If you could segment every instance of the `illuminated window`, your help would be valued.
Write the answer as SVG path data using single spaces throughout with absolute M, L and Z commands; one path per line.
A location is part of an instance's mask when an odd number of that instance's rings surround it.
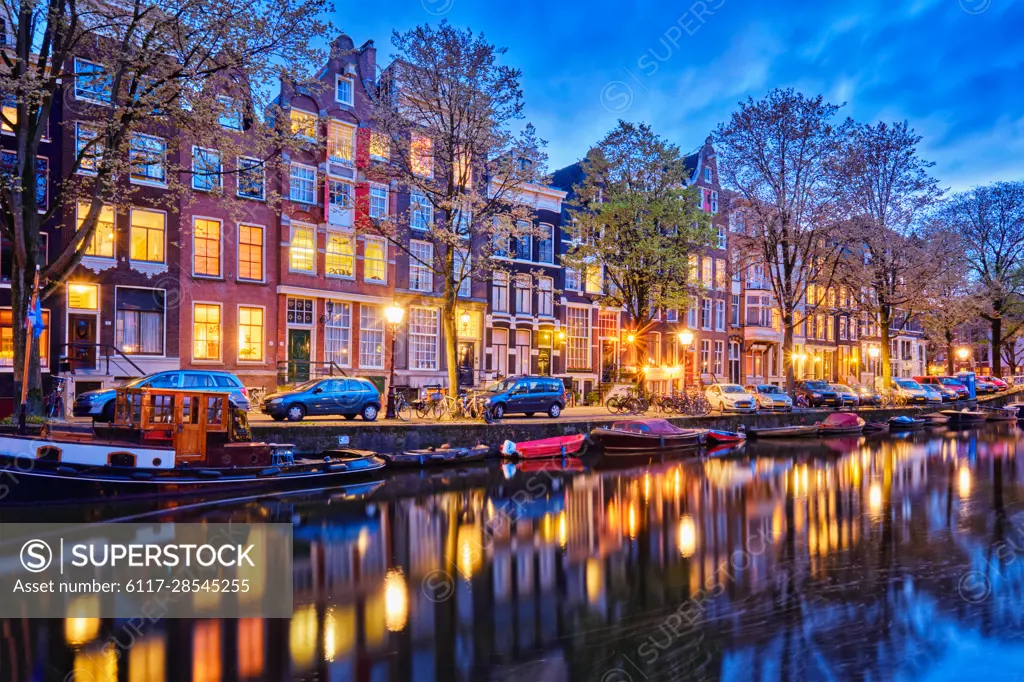
M 0 127 L 3 132 L 12 132 L 14 129 L 5 122 L 9 120 L 12 125 L 17 125 L 17 102 L 15 97 L 10 94 L 4 94 L 2 101 L 2 112 L 5 120 Z
M 468 188 L 472 186 L 472 171 L 470 163 L 470 155 L 465 152 L 461 152 L 456 155 L 454 173 L 454 179 L 457 186 L 464 188 Z
M 386 244 L 383 239 L 367 237 L 364 243 L 364 281 L 373 282 L 386 282 Z
M 602 294 L 604 290 L 601 265 L 592 265 L 587 267 L 586 272 L 586 293 L 593 294 Z
M 125 354 L 148 355 L 162 355 L 164 351 L 165 291 L 161 289 L 148 289 L 129 287 L 118 287 L 116 291 L 116 315 L 115 346 Z
M 115 244 L 115 214 L 113 206 L 103 205 L 100 210 L 96 225 L 92 235 L 86 247 L 85 255 L 102 258 L 114 258 Z M 80 230 L 89 212 L 89 204 L 80 201 L 77 206 L 77 225 Z
M 221 360 L 221 306 L 217 304 L 194 303 L 193 312 L 193 360 Z
M 356 128 L 335 120 L 330 120 L 328 130 L 328 155 L 331 160 L 340 163 L 351 164 L 354 160 L 355 138 Z
M 141 209 L 131 209 L 131 238 L 130 259 L 134 261 L 160 263 L 165 263 L 165 213 Z
M 293 108 L 290 112 L 291 129 L 293 134 L 309 140 L 315 140 L 317 135 L 317 116 L 312 113 L 303 111 Z
M 245 361 L 263 361 L 264 308 L 242 306 L 238 309 L 238 330 L 239 334 L 238 359 Z
M 221 276 L 221 225 L 220 221 L 196 218 L 194 222 L 193 242 L 194 254 L 193 272 L 197 275 L 216 277 Z
M 384 364 L 383 346 L 384 340 L 384 320 L 379 307 L 367 304 L 360 304 L 360 353 L 359 362 L 361 368 L 383 368 Z
M 0 308 L 0 367 L 13 367 L 14 345 L 12 319 L 12 310 L 8 308 Z M 49 311 L 44 309 L 42 313 L 45 327 L 39 339 L 40 360 L 42 368 L 48 368 L 50 316 Z
M 315 228 L 311 226 L 293 223 L 291 227 L 291 236 L 289 250 L 289 267 L 290 271 L 313 273 L 315 269 Z
M 137 133 L 132 133 L 129 154 L 132 181 L 159 184 L 165 184 L 167 179 L 165 167 L 167 147 L 166 142 L 163 138 Z
M 238 275 L 239 279 L 254 281 L 260 281 L 264 280 L 263 269 L 263 228 L 258 226 L 239 225 Z
M 74 309 L 95 311 L 98 310 L 98 301 L 99 289 L 98 285 L 86 283 L 70 283 L 68 286 L 68 308 Z
M 390 154 L 390 139 L 383 133 L 372 131 L 370 137 L 369 153 L 371 159 L 381 161 L 388 161 Z
M 410 145 L 410 165 L 412 172 L 416 175 L 423 177 L 432 177 L 433 171 L 432 140 L 427 136 L 413 133 Z
M 347 278 L 355 278 L 355 260 L 354 239 L 353 235 L 328 231 L 325 258 L 326 275 Z

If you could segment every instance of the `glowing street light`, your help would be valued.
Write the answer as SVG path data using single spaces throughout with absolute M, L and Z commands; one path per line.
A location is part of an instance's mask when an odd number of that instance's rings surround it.
M 966 362 L 969 356 L 970 352 L 968 348 L 965 347 L 961 347 L 957 350 L 957 354 L 960 360 Z
M 404 309 L 395 302 L 384 310 L 385 316 L 391 332 L 391 351 L 390 376 L 388 390 L 388 399 L 385 418 L 393 419 L 396 415 L 394 401 L 394 381 L 395 359 L 395 346 L 398 329 L 404 315 Z

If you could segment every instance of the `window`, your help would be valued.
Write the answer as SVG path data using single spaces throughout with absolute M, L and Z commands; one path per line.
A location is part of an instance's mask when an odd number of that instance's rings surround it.
M 433 208 L 426 196 L 421 192 L 415 189 L 410 192 L 410 227 L 413 229 L 426 231 L 431 229 L 433 222 Z
M 712 328 L 712 300 L 709 298 L 702 299 L 701 315 L 701 319 L 700 321 L 702 329 L 709 330 Z
M 727 234 L 725 228 L 720 225 L 717 229 L 717 249 L 727 249 Z
M 698 328 L 698 306 L 699 302 L 695 301 L 693 305 L 687 312 L 687 325 L 690 329 L 694 329 Z
M 518 329 L 515 334 L 516 347 L 515 348 L 516 365 L 514 371 L 524 374 L 530 374 L 530 363 L 531 335 L 530 330 Z
M 166 184 L 166 170 L 165 166 L 166 142 L 163 138 L 136 133 L 132 133 L 129 154 L 132 181 L 162 184 Z
M 11 308 L 0 308 L 0 367 L 13 367 L 14 353 L 13 314 Z M 44 370 L 48 368 L 50 320 L 50 310 L 43 309 L 42 314 L 45 327 L 39 339 L 40 363 Z
M 216 98 L 221 108 L 218 118 L 218 122 L 222 127 L 233 130 L 242 130 L 243 126 L 243 115 L 240 101 L 228 96 L 221 95 Z
M 384 320 L 381 314 L 379 307 L 365 304 L 360 304 L 360 352 L 359 363 L 361 368 L 384 368 Z
M 76 58 L 74 62 L 75 76 L 75 98 L 101 103 L 110 103 L 112 92 L 111 79 L 102 65 Z
M 531 228 L 531 224 L 526 221 L 517 221 L 516 228 L 516 247 L 515 258 L 521 260 L 532 260 L 532 241 L 530 232 Z
M 2 109 L 3 117 L 12 124 L 17 125 L 17 100 L 15 96 L 11 94 L 5 94 L 2 98 Z M 0 127 L 3 132 L 13 132 L 13 128 L 4 121 Z M 0 25 L 4 21 L 0 18 Z
M 325 258 L 325 271 L 328 276 L 346 278 L 355 278 L 355 256 L 354 239 L 352 235 L 332 231 L 328 231 Z
M 704 286 L 710 289 L 713 285 L 713 259 L 709 257 L 701 258 L 702 268 L 701 275 Z
M 731 295 L 730 320 L 730 325 L 734 327 L 740 326 L 740 295 Z
M 705 167 L 704 172 L 705 181 L 707 182 L 711 182 L 712 180 L 712 173 L 710 167 Z
M 238 361 L 263 362 L 264 308 L 241 306 L 238 310 Z
M 537 313 L 541 316 L 553 316 L 553 279 L 549 277 L 541 277 L 538 281 Z
M 314 303 L 312 299 L 287 297 L 286 302 L 286 321 L 288 325 L 311 326 L 313 323 L 313 315 Z
M 253 281 L 260 281 L 264 280 L 263 265 L 264 260 L 263 249 L 264 230 L 261 226 L 239 225 L 238 274 L 238 279 Z
M 72 309 L 98 311 L 98 306 L 99 289 L 98 285 L 86 283 L 70 283 L 68 286 L 68 308 Z
M 497 377 L 501 377 L 505 376 L 507 372 L 508 354 L 508 331 L 503 329 L 493 329 L 491 341 L 492 357 L 492 368 Z
M 715 329 L 718 331 L 724 331 L 725 327 L 725 301 L 723 300 L 719 299 L 715 301 Z
M 590 341 L 589 334 L 590 314 L 589 309 L 569 307 L 567 311 L 566 333 L 567 337 L 567 371 L 589 371 L 591 364 Z
M 115 241 L 115 214 L 113 206 L 103 205 L 100 210 L 96 226 L 85 252 L 85 256 L 114 259 Z M 77 224 L 79 230 L 86 219 L 90 207 L 88 203 L 79 202 L 77 206 Z
M 456 185 L 462 188 L 469 188 L 472 184 L 472 169 L 470 163 L 470 157 L 467 152 L 461 151 L 456 154 L 454 166 L 455 166 L 453 175 Z
M 292 223 L 289 247 L 289 271 L 315 273 L 315 228 L 308 225 Z
M 383 283 L 387 281 L 386 270 L 386 257 L 387 249 L 385 241 L 381 238 L 366 237 L 364 243 L 364 281 L 373 282 L 379 282 Z
M 79 122 L 75 122 L 75 146 L 76 156 L 79 160 L 79 172 L 93 173 L 97 171 L 104 149 L 104 139 L 100 136 L 100 132 L 98 127 Z
M 327 181 L 328 193 L 328 222 L 345 227 L 352 227 L 354 223 L 353 216 L 354 204 L 353 189 L 350 183 L 334 179 L 329 177 Z
M 454 279 L 458 284 L 457 296 L 462 297 L 470 297 L 472 280 L 471 273 L 471 259 L 467 250 L 456 250 L 454 256 L 453 268 L 454 272 Z
M 411 137 L 410 148 L 410 169 L 416 175 L 423 177 L 433 177 L 433 169 L 432 140 L 428 137 L 421 134 L 413 133 Z
M 538 244 L 538 261 L 542 263 L 554 263 L 554 251 L 553 226 L 543 223 L 539 225 Z
M 573 291 L 580 291 L 581 289 L 580 274 L 578 270 L 566 267 L 565 272 L 565 289 Z
M 722 375 L 723 371 L 724 349 L 724 341 L 714 341 L 713 372 L 716 376 Z
M 439 334 L 438 323 L 439 316 L 437 309 L 410 307 L 409 328 L 410 368 L 414 370 L 436 370 L 438 366 L 438 338 Z
M 193 274 L 202 276 L 221 277 L 221 225 L 220 221 L 199 218 L 195 218 L 193 232 Z
M 387 135 L 373 130 L 370 135 L 369 154 L 372 160 L 383 161 L 388 162 L 390 154 L 390 141 Z
M 380 185 L 371 185 L 369 189 L 369 214 L 371 218 L 375 218 L 382 219 L 387 217 L 388 213 L 388 189 Z
M 351 331 L 351 306 L 348 302 L 328 301 L 325 328 L 325 359 L 342 367 L 350 367 Z
M 472 210 L 465 204 L 454 212 L 453 225 L 455 233 L 461 237 L 465 238 L 469 236 L 472 219 Z
M 49 191 L 48 193 L 49 162 L 48 158 L 37 156 L 36 162 L 35 183 L 35 197 L 37 210 L 41 212 L 45 211 L 48 207 Z
M 297 202 L 309 204 L 316 204 L 315 190 L 316 180 L 316 171 L 314 168 L 293 163 L 290 166 L 290 199 Z
M 700 356 L 701 366 L 700 368 L 701 372 L 707 372 L 710 366 L 709 364 L 710 360 L 710 340 L 701 340 L 701 345 Z
M 115 344 L 118 349 L 127 354 L 142 355 L 164 355 L 165 292 L 161 289 L 120 288 L 116 289 L 116 315 Z
M 133 261 L 159 263 L 165 263 L 165 213 L 141 209 L 131 209 L 130 242 L 130 259 Z
M 238 197 L 260 200 L 265 198 L 264 166 L 260 159 L 248 157 L 239 157 L 238 162 L 237 193 Z
M 411 290 L 427 292 L 433 291 L 432 273 L 433 257 L 433 245 L 427 242 L 412 240 L 410 244 L 409 275 L 410 281 L 409 286 Z
M 338 163 L 349 164 L 354 163 L 354 156 L 356 128 L 336 120 L 330 120 L 328 130 L 328 155 L 330 160 Z
M 309 140 L 316 140 L 317 134 L 317 115 L 312 113 L 296 109 L 291 109 L 290 114 L 291 130 L 294 135 Z
M 530 276 L 521 274 L 516 276 L 515 281 L 515 302 L 517 314 L 531 314 L 532 288 Z
M 715 259 L 715 287 L 720 290 L 726 290 L 728 279 L 725 259 Z
M 602 271 L 602 266 L 598 265 L 592 265 L 587 267 L 586 274 L 586 293 L 591 294 L 604 294 Z
M 666 321 L 671 322 L 678 322 L 678 309 L 666 309 Z
M 217 304 L 195 303 L 193 309 L 193 360 L 219 361 L 221 357 L 221 306 Z
M 201 148 L 193 147 L 192 170 L 192 188 L 203 191 L 212 191 L 222 186 L 222 171 L 220 155 L 219 151 Z
M 353 83 L 353 79 L 340 75 L 336 76 L 336 85 L 335 98 L 337 102 L 348 105 L 353 105 L 354 100 Z
M 718 198 L 718 192 L 713 190 L 711 192 L 711 213 L 717 213 L 719 209 Z
M 494 272 L 492 278 L 492 299 L 491 304 L 493 312 L 504 313 L 508 313 L 508 277 L 507 273 L 501 272 Z

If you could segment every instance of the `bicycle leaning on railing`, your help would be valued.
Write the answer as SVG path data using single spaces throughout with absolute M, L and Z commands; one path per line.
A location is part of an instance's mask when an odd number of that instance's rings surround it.
M 251 387 L 247 388 L 248 397 L 250 402 L 249 409 L 248 411 L 252 413 L 258 413 L 261 411 L 264 404 L 267 393 L 267 388 L 260 386 L 258 387 Z
M 66 417 L 64 396 L 66 379 L 60 376 L 52 376 L 53 387 L 50 393 L 45 397 L 45 403 L 46 417 L 49 419 L 65 419 Z

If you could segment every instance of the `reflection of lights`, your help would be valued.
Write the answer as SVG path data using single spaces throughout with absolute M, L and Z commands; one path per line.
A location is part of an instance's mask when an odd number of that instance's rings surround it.
M 882 490 L 880 484 L 876 483 L 872 483 L 869 489 L 869 508 L 873 511 L 877 511 L 881 508 L 882 502 Z
M 681 488 L 681 476 L 680 469 L 676 468 L 674 475 L 674 495 L 678 498 Z
M 630 502 L 628 513 L 628 531 L 631 539 L 635 539 L 636 535 L 637 525 L 635 503 Z
M 960 497 L 964 498 L 969 496 L 971 491 L 971 474 L 969 468 L 965 465 L 961 465 L 958 471 L 958 490 Z
M 650 496 L 650 474 L 645 472 L 644 479 L 644 501 L 647 502 Z
M 592 604 L 598 602 L 601 596 L 603 585 L 603 567 L 600 559 L 594 558 L 589 558 L 586 562 L 586 589 L 588 602 Z
M 461 524 L 457 532 L 457 567 L 464 580 L 469 581 L 481 566 L 483 558 L 481 545 L 477 528 L 470 524 Z
M 697 543 L 695 522 L 691 515 L 685 514 L 679 519 L 678 538 L 678 545 L 680 553 L 684 557 L 689 557 L 693 555 L 695 551 Z
M 131 647 L 129 655 L 128 676 L 128 682 L 161 682 L 165 679 L 166 661 L 164 635 L 160 634 L 149 635 L 138 641 Z
M 240 678 L 258 678 L 262 676 L 264 671 L 264 622 L 262 618 L 243 618 L 238 621 L 237 632 L 237 658 L 238 674 Z M 143 677 L 138 682 L 148 682 L 149 677 Z M 130 672 L 134 670 L 134 663 L 129 668 Z
M 558 534 L 559 544 L 563 549 L 566 545 L 567 541 L 567 520 L 566 513 L 564 510 L 559 513 L 558 522 Z
M 289 647 L 293 665 L 299 669 L 308 669 L 313 663 L 317 646 L 318 627 L 316 607 L 313 603 L 298 608 L 293 614 L 290 626 L 289 641 Z
M 65 621 L 65 639 L 67 644 L 73 647 L 80 646 L 95 639 L 99 633 L 100 619 L 91 617 L 82 617 L 78 614 L 99 612 L 99 602 L 96 596 L 76 598 L 68 605 Z
M 327 608 L 324 620 L 324 657 L 326 662 L 334 662 L 337 652 L 337 637 L 338 633 L 336 620 L 334 616 L 334 607 Z
M 408 593 L 404 574 L 400 568 L 388 570 L 385 579 L 385 621 L 388 631 L 398 632 L 404 629 L 406 625 L 408 612 Z
M 192 682 L 219 682 L 222 678 L 222 637 L 220 620 L 200 620 L 195 623 L 193 631 L 192 646 Z M 310 644 L 310 663 L 312 659 L 312 652 L 316 645 L 315 631 Z M 315 606 L 313 610 L 313 623 L 315 629 Z
M 369 532 L 365 527 L 360 529 L 357 541 L 357 547 L 360 558 L 361 557 L 365 556 L 369 543 Z
M 91 682 L 116 682 L 118 678 L 118 660 L 119 650 L 113 646 L 104 646 L 100 649 L 97 644 L 92 651 L 82 650 L 75 652 L 74 663 L 73 680 L 87 680 Z

